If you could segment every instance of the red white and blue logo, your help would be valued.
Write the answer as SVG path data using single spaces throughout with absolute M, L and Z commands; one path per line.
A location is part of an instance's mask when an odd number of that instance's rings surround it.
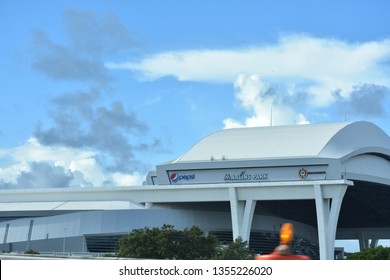
M 179 174 L 173 173 L 170 176 L 170 181 L 174 183 L 176 183 L 182 180 L 187 180 L 185 181 L 194 180 L 195 178 L 195 174 L 177 175 Z
M 178 175 L 176 173 L 172 173 L 170 176 L 170 180 L 175 183 L 178 181 Z

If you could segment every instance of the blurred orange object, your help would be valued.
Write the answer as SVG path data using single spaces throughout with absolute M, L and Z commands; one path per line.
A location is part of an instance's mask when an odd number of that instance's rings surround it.
M 293 226 L 291 223 L 286 223 L 282 225 L 280 232 L 280 243 L 274 250 L 271 254 L 263 255 L 259 255 L 254 258 L 257 260 L 308 260 L 312 259 L 308 256 L 304 255 L 294 255 L 292 254 L 291 245 L 294 235 L 294 231 Z
M 292 241 L 294 236 L 294 232 L 293 225 L 290 223 L 286 223 L 282 225 L 280 232 L 280 244 L 291 244 Z

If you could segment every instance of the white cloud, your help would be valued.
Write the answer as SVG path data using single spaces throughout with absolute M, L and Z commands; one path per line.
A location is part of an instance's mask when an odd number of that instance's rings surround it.
M 134 172 L 131 174 L 125 174 L 118 172 L 116 172 L 112 174 L 112 177 L 114 185 L 119 186 L 127 186 L 142 185 L 142 183 L 145 179 L 145 176 L 142 175 L 138 172 Z
M 15 160 L 19 162 L 34 161 L 43 161 L 41 160 L 52 161 L 61 167 L 68 166 L 73 161 L 81 160 L 87 158 L 92 158 L 96 154 L 93 152 L 89 152 L 76 149 L 71 149 L 66 147 L 58 146 L 48 146 L 42 145 L 38 142 L 36 138 L 30 138 L 24 145 L 11 149 L 7 151 L 0 152 L 0 156 L 2 153 L 6 153 L 10 156 Z
M 303 114 L 296 112 L 291 105 L 286 103 L 281 93 L 273 89 L 263 81 L 256 75 L 246 76 L 248 75 L 240 74 L 235 81 L 236 94 L 236 98 L 243 109 L 250 113 L 250 117 L 247 117 L 243 123 L 233 119 L 228 118 L 223 121 L 225 128 L 248 127 L 289 124 L 297 124 L 308 123 L 308 121 Z
M 100 165 L 96 162 L 95 158 L 91 157 L 84 157 L 86 158 L 81 158 L 74 160 L 71 161 L 67 166 L 67 168 L 73 172 L 74 172 L 78 171 L 82 173 L 86 181 L 91 183 L 94 186 L 100 186 L 104 183 L 103 182 L 107 180 L 106 175 L 105 175 L 103 170 Z
M 106 66 L 113 69 L 127 69 L 138 73 L 141 79 L 152 80 L 167 76 L 173 76 L 180 80 L 232 83 L 240 73 L 255 74 L 259 75 L 263 80 L 275 83 L 282 83 L 287 87 L 296 87 L 309 93 L 313 98 L 312 103 L 317 106 L 324 106 L 333 101 L 332 92 L 339 89 L 342 96 L 347 96 L 352 90 L 353 86 L 357 84 L 366 83 L 390 86 L 389 66 L 385 64 L 390 60 L 390 40 L 375 41 L 359 43 L 351 43 L 340 40 L 311 37 L 306 35 L 284 36 L 276 43 L 256 47 L 228 50 L 191 50 L 164 52 L 147 57 L 139 62 L 107 63 Z
M 46 146 L 42 145 L 34 138 L 30 138 L 24 145 L 10 149 L 0 149 L 0 159 L 7 158 L 7 163 L 0 166 L 0 185 L 7 186 L 13 185 L 16 187 L 23 187 L 20 182 L 23 175 L 27 175 L 39 182 L 39 177 L 45 174 L 32 174 L 42 166 L 39 170 L 41 171 L 45 169 L 51 170 L 49 166 L 53 166 L 53 171 L 57 166 L 57 175 L 68 176 L 68 186 L 80 186 L 129 185 L 141 185 L 144 178 L 142 174 L 136 172 L 129 174 L 116 172 L 112 173 L 105 171 L 95 158 L 96 154 L 95 152 L 59 146 Z M 46 185 L 50 185 L 50 176 L 46 173 Z M 35 163 L 47 163 L 51 165 L 38 165 Z M 53 181 L 58 178 L 52 177 Z

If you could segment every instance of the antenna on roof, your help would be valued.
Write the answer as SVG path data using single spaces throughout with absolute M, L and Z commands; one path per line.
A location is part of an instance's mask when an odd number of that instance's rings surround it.
M 272 120 L 273 116 L 272 107 L 271 105 L 270 118 L 270 126 L 274 125 L 273 124 L 273 118 Z
M 347 122 L 347 101 L 345 101 L 344 104 L 344 121 Z

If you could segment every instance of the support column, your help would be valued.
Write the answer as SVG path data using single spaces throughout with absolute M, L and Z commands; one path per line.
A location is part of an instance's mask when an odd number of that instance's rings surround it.
M 323 194 L 322 192 L 321 185 L 314 185 L 314 189 L 315 199 L 317 218 L 318 236 L 319 241 L 320 259 L 328 259 L 328 254 L 329 256 L 327 245 L 326 230 L 328 226 L 329 208 L 329 200 L 323 198 Z
M 151 209 L 153 207 L 154 203 L 150 202 L 146 202 L 144 206 L 145 209 Z
M 252 200 L 240 201 L 238 200 L 237 189 L 234 187 L 230 187 L 229 190 L 230 205 L 231 211 L 232 226 L 233 236 L 233 240 L 240 237 L 245 241 L 249 241 L 250 234 L 256 203 L 256 201 Z
M 333 190 L 331 198 L 324 198 L 323 190 L 323 186 L 316 184 L 314 187 L 314 191 L 316 207 L 317 217 L 318 231 L 318 235 L 320 250 L 320 259 L 325 259 L 332 260 L 334 257 L 334 246 L 337 227 L 338 219 L 340 211 L 343 198 L 347 188 L 348 187 L 343 185 L 337 186 L 332 186 Z
M 27 236 L 27 244 L 26 246 L 28 251 L 30 248 L 30 246 L 32 234 L 34 221 L 33 219 L 31 220 L 30 220 L 28 233 Z
M 248 241 L 249 243 L 251 229 L 252 225 L 253 217 L 254 217 L 254 213 L 257 201 L 253 200 L 246 200 L 245 205 L 243 220 L 242 227 L 242 236 L 241 236 L 244 241 Z
M 231 211 L 232 226 L 233 236 L 233 240 L 242 235 L 241 228 L 242 230 L 242 219 L 244 211 L 244 204 L 243 202 L 239 202 L 238 199 L 237 192 L 235 187 L 230 187 L 229 190 L 230 205 Z
M 361 251 L 368 248 L 369 246 L 369 239 L 365 236 L 364 232 L 360 232 L 359 235 L 359 247 L 360 251 Z
M 370 246 L 370 247 L 374 248 L 378 247 L 379 240 L 377 239 L 371 239 Z

